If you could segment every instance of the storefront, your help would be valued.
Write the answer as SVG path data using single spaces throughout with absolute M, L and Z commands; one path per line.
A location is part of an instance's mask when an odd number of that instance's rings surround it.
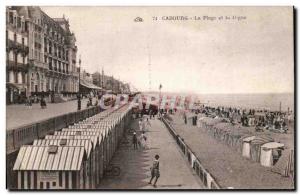
M 6 83 L 6 104 L 12 104 L 21 103 L 25 103 L 26 99 L 26 89 L 24 85 L 24 84 Z

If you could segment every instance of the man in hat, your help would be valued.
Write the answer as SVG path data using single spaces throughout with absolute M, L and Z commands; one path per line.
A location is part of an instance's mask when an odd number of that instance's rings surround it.
M 135 131 L 133 134 L 133 143 L 134 149 L 138 149 L 138 144 L 137 146 L 138 141 L 137 136 Z

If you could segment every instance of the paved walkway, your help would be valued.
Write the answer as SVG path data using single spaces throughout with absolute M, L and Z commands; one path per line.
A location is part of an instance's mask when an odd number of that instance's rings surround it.
M 103 179 L 99 188 L 105 189 L 201 189 L 203 187 L 200 181 L 193 173 L 187 162 L 184 160 L 183 155 L 179 150 L 179 148 L 161 121 L 156 119 L 151 121 L 151 126 L 146 133 L 149 149 L 144 150 L 140 149 L 135 151 L 132 146 L 120 145 L 113 158 L 111 163 L 120 166 L 121 170 L 120 176 L 103 178 Z M 155 188 L 148 183 L 150 179 L 150 168 L 154 159 L 155 154 L 160 154 L 160 172 L 161 176 L 157 183 L 157 188 Z M 132 128 L 137 129 L 137 121 L 132 122 Z M 127 133 L 127 139 L 131 141 L 133 137 Z
M 46 109 L 41 109 L 40 104 L 38 103 L 33 104 L 32 108 L 31 109 L 24 104 L 10 105 L 6 106 L 6 129 L 10 129 L 28 124 L 53 117 L 76 111 L 77 109 L 77 100 L 72 100 L 74 101 L 69 101 L 61 103 L 57 103 L 53 104 L 52 103 L 48 103 Z M 83 99 L 82 102 L 82 109 L 86 109 L 87 100 L 89 99 Z

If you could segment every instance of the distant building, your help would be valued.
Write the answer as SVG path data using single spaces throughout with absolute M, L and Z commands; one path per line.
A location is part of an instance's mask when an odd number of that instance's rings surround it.
M 80 75 L 80 79 L 85 81 L 89 83 L 93 83 L 93 79 L 92 74 L 89 73 L 84 70 L 82 71 L 81 71 Z
M 78 92 L 79 78 L 78 70 L 76 66 L 76 62 L 77 46 L 75 45 L 76 39 L 74 34 L 70 32 L 68 19 L 63 18 L 51 18 L 38 7 L 28 6 L 7 7 L 7 48 L 11 48 L 19 45 L 21 49 L 8 49 L 7 74 L 8 75 L 7 82 L 9 84 L 13 82 L 18 84 L 19 91 L 23 92 L 25 96 L 36 95 L 44 95 L 51 92 L 60 94 L 65 93 L 74 94 Z M 10 101 L 15 98 L 10 98 L 8 103 L 15 103 L 15 101 Z M 7 90 L 8 95 L 11 90 Z M 11 68 L 13 63 L 14 68 Z
M 114 93 L 130 93 L 130 87 L 128 83 L 124 83 L 116 79 L 115 80 L 113 76 L 108 76 L 104 74 L 104 72 L 103 70 L 101 75 L 99 72 L 97 72 L 93 73 L 92 76 L 93 80 L 93 84 L 103 88 L 107 90 L 111 90 Z

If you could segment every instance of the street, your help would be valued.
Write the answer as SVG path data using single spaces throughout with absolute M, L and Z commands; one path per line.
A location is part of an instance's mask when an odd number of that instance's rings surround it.
M 41 109 L 41 107 L 39 103 L 37 103 L 33 104 L 31 109 L 27 106 L 24 105 L 26 104 L 18 104 L 10 105 L 6 106 L 6 128 L 7 130 L 29 124 L 61 115 L 71 112 L 77 111 L 77 100 L 72 100 L 74 101 L 69 101 L 61 103 L 48 103 L 46 109 Z M 89 99 L 82 99 L 81 104 L 81 108 L 84 109 L 86 108 L 87 100 Z M 94 104 L 94 99 L 93 102 Z
M 199 179 L 192 171 L 188 164 L 185 160 L 177 145 L 162 122 L 156 119 L 150 120 L 151 124 L 148 131 L 146 131 L 147 143 L 149 149 L 141 149 L 135 150 L 133 149 L 131 132 L 127 134 L 127 140 L 130 141 L 130 145 L 124 146 L 125 145 L 120 145 L 113 158 L 111 164 L 119 166 L 121 168 L 121 172 L 120 176 L 108 177 L 104 178 L 101 183 L 98 189 L 200 189 L 204 188 Z M 150 179 L 150 168 L 157 153 L 160 157 L 160 176 L 157 183 L 157 188 L 155 188 L 148 183 Z M 137 119 L 131 123 L 131 128 L 137 130 L 138 128 Z M 137 132 L 138 136 L 141 132 Z

